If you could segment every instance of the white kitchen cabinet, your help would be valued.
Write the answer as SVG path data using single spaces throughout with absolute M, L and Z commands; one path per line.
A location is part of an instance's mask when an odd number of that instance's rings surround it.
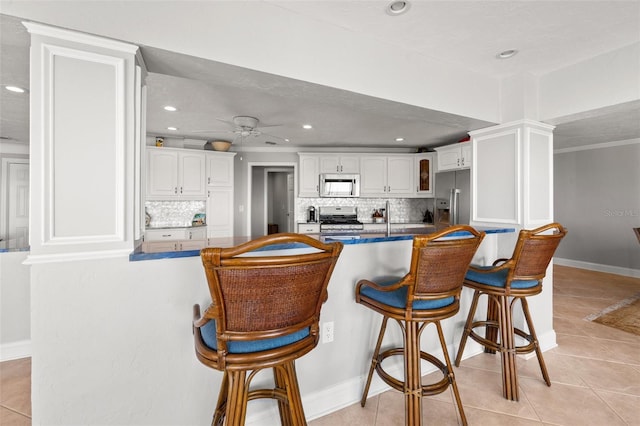
M 313 198 L 319 196 L 319 155 L 299 154 L 299 197 L 309 197 Z
M 147 253 L 167 252 L 176 251 L 197 250 L 206 246 L 206 240 L 207 236 L 205 227 L 199 227 L 195 228 L 177 228 L 155 229 L 149 229 L 145 231 L 145 235 L 143 247 L 143 251 Z
M 206 184 L 209 186 L 219 186 L 232 187 L 234 183 L 234 159 L 235 153 L 217 152 L 206 153 L 206 172 L 207 180 Z
M 217 187 L 208 187 L 207 192 L 207 210 L 206 214 L 207 226 L 207 235 L 209 238 L 216 237 L 228 237 L 233 236 L 234 228 L 234 214 L 233 216 L 234 207 L 233 203 L 234 199 L 234 193 L 233 188 Z
M 305 234 L 309 234 L 320 233 L 320 224 L 318 223 L 298 223 L 298 233 Z
M 420 153 L 415 156 L 415 169 L 414 167 L 415 175 L 415 179 L 416 195 L 420 197 L 429 197 L 434 195 L 434 165 L 435 167 L 434 158 L 435 154 L 431 153 Z
M 414 184 L 414 155 L 406 155 L 370 155 L 361 157 L 361 189 L 360 193 L 362 197 L 410 197 L 415 195 Z
M 206 195 L 205 184 L 205 157 L 204 152 L 163 148 L 147 147 L 147 188 L 146 199 L 204 199 Z
M 442 171 L 462 169 L 471 168 L 472 153 L 470 142 L 462 142 L 464 143 L 459 143 L 436 148 L 437 154 L 438 171 Z
M 319 173 L 336 173 L 355 174 L 360 173 L 360 155 L 319 155 Z

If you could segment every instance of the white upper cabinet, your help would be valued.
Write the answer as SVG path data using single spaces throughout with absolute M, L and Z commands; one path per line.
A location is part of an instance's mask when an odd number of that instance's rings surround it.
M 340 173 L 355 174 L 360 173 L 360 155 L 319 155 L 319 173 Z
M 463 142 L 436 148 L 437 154 L 438 171 L 442 171 L 471 168 L 471 142 Z
M 206 165 L 207 181 L 207 186 L 217 186 L 232 187 L 234 183 L 233 181 L 234 177 L 234 153 L 207 153 L 206 156 L 207 161 Z
M 204 152 L 191 152 L 187 150 L 174 150 L 167 148 L 161 148 L 147 147 L 147 199 L 204 199 L 206 195 L 205 182 L 205 157 Z
M 429 197 L 434 195 L 434 160 L 435 154 L 431 153 L 420 153 L 415 156 L 415 179 L 416 195 L 419 197 Z
M 299 197 L 309 197 L 313 198 L 319 196 L 319 158 L 317 155 L 299 154 Z
M 361 189 L 360 193 L 362 197 L 410 197 L 415 195 L 415 191 L 413 183 L 414 167 L 414 155 L 372 155 L 361 156 Z

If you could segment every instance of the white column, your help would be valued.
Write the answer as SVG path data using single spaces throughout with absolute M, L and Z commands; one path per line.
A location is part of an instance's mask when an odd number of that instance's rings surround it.
M 142 121 L 140 112 L 142 92 L 134 87 L 141 84 L 143 63 L 137 46 L 89 35 L 33 23 L 24 23 L 31 35 L 31 183 L 30 262 L 52 261 L 127 255 L 134 249 L 135 185 L 139 183 L 135 146 L 140 140 L 139 129 Z M 141 66 L 136 71 L 136 59 Z

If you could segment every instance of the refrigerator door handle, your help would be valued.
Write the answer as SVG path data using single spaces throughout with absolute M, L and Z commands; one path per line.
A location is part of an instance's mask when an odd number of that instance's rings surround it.
M 459 225 L 459 201 L 460 189 L 455 188 L 450 190 L 450 217 L 451 225 Z

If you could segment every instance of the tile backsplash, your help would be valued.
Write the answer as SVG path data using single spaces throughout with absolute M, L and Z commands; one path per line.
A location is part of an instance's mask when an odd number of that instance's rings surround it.
M 191 226 L 193 218 L 196 213 L 206 214 L 206 201 L 145 201 L 145 210 L 151 217 L 151 221 L 148 227 L 186 227 Z
M 356 206 L 358 213 L 358 220 L 365 223 L 372 222 L 372 215 L 375 209 L 385 208 L 387 199 L 390 204 L 390 217 L 392 223 L 400 223 L 404 222 L 415 223 L 419 223 L 423 221 L 424 213 L 427 209 L 433 212 L 433 199 L 416 198 L 418 199 L 408 198 L 389 199 L 381 198 L 297 198 L 295 216 L 297 222 L 307 222 L 307 210 L 309 206 L 313 206 L 317 209 L 321 210 L 323 206 Z

